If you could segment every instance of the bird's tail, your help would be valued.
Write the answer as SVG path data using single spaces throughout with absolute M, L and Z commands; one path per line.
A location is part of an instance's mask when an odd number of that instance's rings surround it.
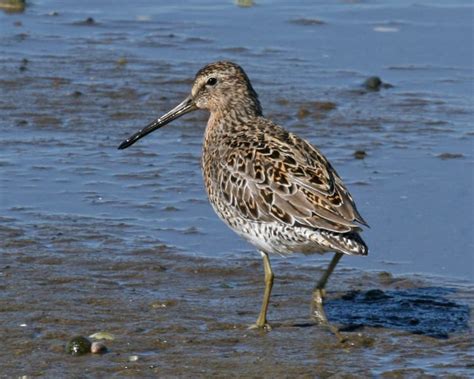
M 368 255 L 368 247 L 360 236 L 357 232 L 340 233 L 323 230 L 321 230 L 320 234 L 324 239 L 326 243 L 330 246 L 331 250 L 337 251 L 349 255 Z

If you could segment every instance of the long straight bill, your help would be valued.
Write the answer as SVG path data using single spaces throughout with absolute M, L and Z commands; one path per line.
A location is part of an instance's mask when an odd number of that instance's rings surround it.
M 188 96 L 185 100 L 164 115 L 157 119 L 122 142 L 118 148 L 119 149 L 123 149 L 127 148 L 132 145 L 140 139 L 152 132 L 160 128 L 183 115 L 197 109 L 191 96 Z

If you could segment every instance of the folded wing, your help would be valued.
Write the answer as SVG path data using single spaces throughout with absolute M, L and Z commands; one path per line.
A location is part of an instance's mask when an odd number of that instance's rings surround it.
M 276 125 L 270 123 L 265 127 L 273 129 L 271 134 L 262 130 L 253 141 L 243 140 L 239 141 L 239 136 L 235 136 L 232 146 L 221 146 L 221 167 L 218 182 L 228 207 L 234 208 L 243 218 L 251 221 L 268 222 L 276 221 L 291 225 L 331 231 L 341 233 L 360 230 L 359 224 L 367 225 L 359 213 L 351 196 L 338 175 L 324 156 L 315 148 L 307 142 Z

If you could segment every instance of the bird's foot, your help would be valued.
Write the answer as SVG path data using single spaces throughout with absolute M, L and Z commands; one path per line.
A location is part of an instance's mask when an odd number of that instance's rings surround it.
M 251 330 L 255 330 L 255 329 L 268 332 L 273 328 L 267 322 L 261 323 L 257 323 L 259 322 L 252 324 L 246 329 Z
M 311 309 L 311 316 L 313 320 L 317 323 L 326 327 L 336 336 L 340 343 L 346 342 L 346 338 L 342 335 L 337 327 L 329 323 L 323 306 L 323 299 L 325 295 L 325 289 L 316 288 L 313 292 L 312 304 Z
M 313 310 L 311 316 L 312 318 L 317 324 L 327 328 L 333 334 L 334 334 L 340 343 L 345 343 L 348 339 L 342 335 L 342 334 L 337 327 L 330 323 L 328 321 L 323 310 L 323 314 L 315 310 Z
M 339 343 L 343 344 L 347 342 L 347 338 L 344 336 L 342 334 L 337 327 L 329 323 L 326 324 L 328 325 L 326 325 L 331 332 L 335 335 L 338 340 Z

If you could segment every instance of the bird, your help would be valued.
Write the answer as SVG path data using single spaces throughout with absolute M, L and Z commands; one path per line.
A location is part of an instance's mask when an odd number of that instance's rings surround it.
M 229 61 L 219 61 L 205 65 L 196 73 L 190 95 L 175 107 L 123 141 L 118 148 L 124 150 L 145 136 L 187 113 L 197 110 L 206 110 L 210 113 L 204 135 L 201 163 L 201 168 L 208 197 L 215 212 L 229 227 L 255 247 L 263 259 L 265 289 L 261 308 L 257 320 L 249 327 L 268 331 L 272 329 L 267 319 L 267 314 L 274 278 L 269 256 L 275 254 L 287 256 L 295 253 L 312 254 L 334 253 L 332 260 L 313 289 L 311 301 L 311 317 L 318 323 L 328 327 L 340 340 L 345 340 L 338 328 L 329 323 L 323 305 L 326 283 L 343 255 L 368 255 L 368 248 L 360 235 L 363 226 L 369 226 L 360 214 L 352 197 L 334 168 L 322 153 L 312 144 L 264 117 L 259 98 L 243 68 L 237 64 Z

